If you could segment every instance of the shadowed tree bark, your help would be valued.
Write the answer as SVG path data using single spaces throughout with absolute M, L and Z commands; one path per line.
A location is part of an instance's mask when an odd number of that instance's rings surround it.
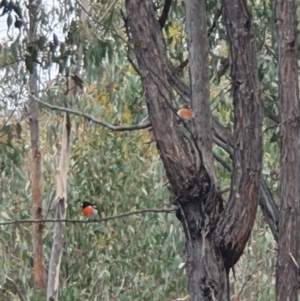
M 227 267 L 233 266 L 242 254 L 254 223 L 258 202 L 258 198 L 259 182 L 261 174 L 262 156 L 262 105 L 258 77 L 255 39 L 251 25 L 251 17 L 248 9 L 246 0 L 223 0 L 230 56 L 234 111 L 234 144 L 233 167 L 231 182 L 231 191 L 228 205 L 222 217 L 217 230 L 218 234 L 217 237 L 218 245 L 221 249 L 226 262 Z
M 262 152 L 261 121 L 262 123 L 260 91 L 258 82 L 255 44 L 251 24 L 251 18 L 244 0 L 223 1 L 230 49 L 231 74 L 233 85 L 235 134 L 231 138 L 225 131 L 226 142 L 219 140 L 229 151 L 233 152 L 233 164 L 230 200 L 223 212 L 221 196 L 217 192 L 215 180 L 211 146 L 212 136 L 217 139 L 217 131 L 224 135 L 223 129 L 215 122 L 213 131 L 211 113 L 209 109 L 209 100 L 207 66 L 207 32 L 205 28 L 205 1 L 186 0 L 186 17 L 189 46 L 190 78 L 191 89 L 186 89 L 185 85 L 173 75 L 170 65 L 166 58 L 166 50 L 160 26 L 154 14 L 152 0 L 126 0 L 127 21 L 138 65 L 154 135 L 171 187 L 174 203 L 178 205 L 177 216 L 182 223 L 186 238 L 187 264 L 190 300 L 229 300 L 228 271 L 241 256 L 252 229 L 256 213 L 261 172 Z M 192 108 L 195 113 L 192 131 L 187 124 L 182 127 L 178 126 L 169 82 L 174 89 L 181 90 L 184 102 L 192 101 Z
M 279 86 L 279 108 L 280 122 L 281 150 L 281 173 L 280 180 L 281 184 L 280 197 L 281 201 L 280 212 L 280 220 L 278 246 L 278 256 L 276 278 L 276 292 L 277 300 L 284 300 L 295 301 L 299 298 L 297 296 L 299 265 L 299 218 L 300 184 L 299 123 L 299 99 L 298 76 L 297 58 L 296 35 L 296 8 L 295 1 L 277 0 L 275 7 L 275 22 L 277 30 L 278 60 Z

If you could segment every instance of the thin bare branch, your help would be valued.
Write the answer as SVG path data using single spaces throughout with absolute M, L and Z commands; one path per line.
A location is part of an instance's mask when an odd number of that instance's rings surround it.
M 113 8 L 118 1 L 119 0 L 114 0 L 116 1 L 113 1 L 106 11 L 105 11 L 99 20 L 99 23 L 102 23 L 108 14 Z
M 223 7 L 222 5 L 219 10 L 216 13 L 214 17 L 213 23 L 212 24 L 208 31 L 207 37 L 208 36 L 209 38 L 210 36 L 216 27 L 217 23 L 217 22 L 219 19 L 222 13 Z
M 145 129 L 151 127 L 151 123 L 144 123 L 136 125 L 130 126 L 114 126 L 110 124 L 95 118 L 91 115 L 76 111 L 71 109 L 58 106 L 51 105 L 33 96 L 38 102 L 49 108 L 53 110 L 70 113 L 71 114 L 81 117 L 107 128 L 112 131 L 131 131 Z
M 0 64 L 0 68 L 3 68 L 14 64 L 20 62 L 24 60 L 24 58 L 22 58 L 9 62 L 5 62 L 7 63 Z
M 99 219 L 82 220 L 70 219 L 55 219 L 33 220 L 17 220 L 6 222 L 2 222 L 1 221 L 0 226 L 5 225 L 19 224 L 38 223 L 42 223 L 40 222 L 46 223 L 67 222 L 65 223 L 79 224 L 98 223 L 127 217 L 129 216 L 147 213 L 171 213 L 176 211 L 177 210 L 173 208 L 171 209 L 160 209 L 148 208 L 146 209 L 138 210 L 124 213 L 122 214 L 111 216 L 106 217 Z
M 103 14 L 100 18 L 98 21 L 97 19 L 97 21 L 92 18 L 91 17 L 91 15 L 88 11 L 80 2 L 81 1 L 76 0 L 75 1 L 79 6 L 82 10 L 83 11 L 87 14 L 88 17 L 92 19 L 96 24 L 100 24 L 104 21 L 107 16 L 111 11 L 114 8 L 115 4 L 119 1 L 117 0 L 113 1 L 111 4 Z

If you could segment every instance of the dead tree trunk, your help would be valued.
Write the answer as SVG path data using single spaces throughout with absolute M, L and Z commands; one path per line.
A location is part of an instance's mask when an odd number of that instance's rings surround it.
M 197 1 L 187 0 L 186 10 L 195 10 L 195 13 L 188 11 L 187 24 L 193 26 L 188 31 L 191 64 L 196 64 L 191 69 L 190 78 L 192 90 L 182 94 L 183 98 L 192 93 L 192 104 L 196 111 L 193 132 L 187 127 L 179 127 L 176 121 L 176 109 L 173 104 L 169 82 L 175 78 L 171 74 L 160 24 L 154 14 L 152 0 L 126 0 L 127 22 L 130 34 L 128 38 L 132 40 L 133 48 L 137 63 L 135 67 L 139 72 L 146 97 L 148 111 L 155 139 L 172 189 L 174 202 L 178 207 L 177 216 L 182 223 L 186 237 L 187 265 L 190 300 L 229 300 L 228 271 L 240 257 L 248 239 L 254 222 L 258 201 L 259 180 L 261 173 L 262 149 L 261 124 L 261 101 L 257 73 L 254 37 L 251 26 L 251 19 L 245 1 L 224 1 L 226 16 L 232 66 L 233 94 L 235 110 L 235 131 L 232 143 L 234 155 L 231 195 L 227 208 L 222 212 L 222 200 L 216 189 L 213 168 L 213 163 L 203 161 L 212 157 L 211 148 L 212 130 L 211 113 L 208 107 L 209 102 L 208 83 L 207 68 L 197 63 L 207 64 L 207 54 L 206 43 L 201 43 L 198 38 L 205 35 L 205 16 L 200 12 L 205 10 L 205 1 Z M 201 107 L 206 111 L 205 116 L 201 116 Z M 194 44 L 190 41 L 195 38 L 198 42 Z M 209 141 L 203 141 L 207 136 Z M 197 96 L 204 99 L 197 100 Z M 203 127 L 198 125 L 206 123 Z M 198 72 L 201 80 L 197 76 Z
M 32 209 L 33 219 L 38 220 L 43 219 L 42 210 L 42 202 L 41 165 L 41 154 L 39 146 L 39 130 L 38 113 L 39 106 L 37 101 L 32 96 L 38 97 L 38 90 L 37 64 L 33 63 L 33 74 L 30 75 L 29 84 L 29 103 L 30 125 L 30 131 L 32 154 L 31 180 L 32 192 Z M 34 287 L 44 291 L 46 285 L 42 238 L 44 225 L 43 223 L 33 223 L 33 230 L 32 240 L 33 248 L 33 261 L 34 265 L 33 269 Z M 40 2 L 29 1 L 29 12 L 30 26 L 29 39 L 30 41 L 35 40 L 38 35 L 37 30 L 38 21 L 37 18 L 37 13 Z
M 281 199 L 278 247 L 278 258 L 276 276 L 276 294 L 277 300 L 282 300 L 297 301 L 297 296 L 299 265 L 299 230 L 300 226 L 299 221 L 300 203 L 300 165 L 299 142 L 300 133 L 299 128 L 299 99 L 298 76 L 297 57 L 296 34 L 296 8 L 295 1 L 277 0 L 275 7 L 275 23 L 277 28 L 278 62 L 279 84 L 279 106 L 280 124 L 281 146 L 281 176 L 280 180 L 281 184 L 280 199 Z

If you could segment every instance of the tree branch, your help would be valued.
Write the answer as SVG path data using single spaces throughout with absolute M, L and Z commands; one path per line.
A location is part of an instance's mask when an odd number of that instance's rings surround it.
M 114 0 L 108 8 L 103 14 L 100 18 L 98 22 L 101 23 L 102 23 L 108 14 L 113 8 L 118 1 L 119 0 L 115 0 L 115 2 Z M 80 6 L 84 9 L 82 5 Z
M 0 226 L 5 225 L 19 224 L 38 223 L 52 223 L 63 222 L 77 224 L 99 223 L 117 219 L 123 218 L 134 215 L 148 213 L 171 213 L 176 211 L 176 209 L 158 209 L 146 208 L 148 209 L 143 209 L 130 212 L 123 213 L 118 215 L 110 216 L 99 219 L 84 220 L 68 219 L 62 219 L 64 220 L 56 219 L 34 220 L 17 220 L 6 222 L 2 222 L 1 221 Z
M 0 65 L 0 68 L 2 68 L 6 67 L 10 65 L 12 65 L 16 63 L 20 62 L 24 60 L 24 58 L 22 58 L 9 62 L 5 63 Z
M 216 154 L 214 152 L 213 155 L 216 161 L 218 161 L 227 171 L 231 172 L 232 170 L 231 166 L 228 165 L 225 161 L 226 160 L 224 160 Z
M 33 96 L 38 102 L 49 108 L 53 110 L 70 113 L 76 116 L 82 117 L 86 119 L 102 126 L 112 131 L 131 131 L 145 129 L 151 127 L 151 123 L 146 123 L 130 126 L 114 126 L 103 121 L 101 121 L 97 119 L 91 115 L 76 111 L 71 109 L 58 106 L 51 105 Z
M 222 13 L 223 7 L 222 5 L 215 15 L 212 25 L 209 29 L 208 32 L 207 36 L 210 37 L 210 36 L 215 28 L 218 20 L 220 17 Z
M 165 2 L 163 10 L 161 15 L 159 19 L 159 23 L 162 30 L 168 18 L 169 13 L 172 1 L 173 0 L 165 0 Z
M 273 115 L 264 105 L 264 112 L 265 116 L 266 116 L 271 120 L 275 122 L 277 124 L 281 123 L 280 122 L 279 117 L 275 115 Z

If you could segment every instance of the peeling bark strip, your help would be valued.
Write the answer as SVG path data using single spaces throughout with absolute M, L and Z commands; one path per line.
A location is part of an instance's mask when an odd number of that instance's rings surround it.
M 38 90 L 37 64 L 33 63 L 33 74 L 30 75 L 29 82 L 29 105 L 28 103 L 30 119 L 30 132 L 32 155 L 31 180 L 32 192 L 32 214 L 34 220 L 43 220 L 42 209 L 42 203 L 41 164 L 41 154 L 39 146 L 39 127 L 38 116 L 39 104 L 32 96 L 38 97 Z M 45 291 L 46 285 L 42 238 L 44 226 L 44 223 L 34 223 L 33 226 L 32 242 L 33 246 L 33 276 L 35 288 Z M 29 2 L 29 20 L 30 24 L 29 39 L 31 41 L 36 39 L 37 35 L 36 31 L 38 23 L 37 17 L 37 12 L 42 1 L 35 2 L 31 0 Z
M 254 223 L 258 203 L 259 179 L 260 181 L 262 162 L 262 107 L 257 68 L 257 64 L 255 40 L 251 24 L 251 17 L 248 9 L 246 0 L 223 0 L 222 3 L 224 8 L 228 40 L 230 55 L 234 108 L 234 152 L 233 169 L 231 181 L 231 191 L 228 205 L 221 220 L 217 230 L 217 242 L 220 247 L 226 262 L 226 267 L 229 268 L 234 265 L 242 254 Z
M 69 166 L 70 148 L 71 123 L 70 120 L 69 113 L 65 112 L 63 123 L 62 146 L 59 161 L 59 166 L 57 172 L 57 178 L 56 199 L 57 203 L 56 210 L 56 220 L 66 220 L 67 204 L 67 175 Z M 65 239 L 66 231 L 66 223 L 62 221 L 55 223 L 52 248 L 48 274 L 47 293 L 47 301 L 58 301 L 58 293 L 60 269 L 61 261 Z M 83 46 L 81 42 L 77 49 L 77 61 L 73 76 L 70 77 L 69 81 L 69 86 L 67 87 L 68 93 L 68 97 L 71 99 L 76 96 L 77 90 L 76 77 L 80 77 L 83 57 Z M 88 23 L 88 0 L 82 0 L 81 2 L 82 8 L 80 16 L 80 21 L 85 25 Z
M 297 261 L 299 264 L 299 230 L 300 226 L 299 222 L 300 182 L 300 160 L 299 148 L 300 144 L 299 117 L 299 97 L 297 55 L 296 40 L 296 8 L 295 1 L 277 0 L 275 7 L 275 22 L 277 30 L 278 63 L 279 85 L 279 112 L 281 124 L 280 128 L 281 142 L 281 195 L 279 235 L 278 246 L 278 256 L 276 276 L 276 292 L 277 300 L 282 300 L 297 301 L 298 276 L 299 269 L 297 266 Z
M 57 172 L 57 176 L 56 199 L 57 203 L 55 220 L 66 220 L 67 196 L 67 176 L 69 163 L 70 141 L 71 123 L 66 112 L 63 121 L 63 125 L 62 144 L 59 165 Z M 63 250 L 64 243 L 65 239 L 66 229 L 65 222 L 56 222 L 54 226 L 54 231 L 51 255 L 49 266 L 48 276 L 47 295 L 47 301 L 54 301 L 58 300 L 58 291 L 59 281 L 60 267 Z

